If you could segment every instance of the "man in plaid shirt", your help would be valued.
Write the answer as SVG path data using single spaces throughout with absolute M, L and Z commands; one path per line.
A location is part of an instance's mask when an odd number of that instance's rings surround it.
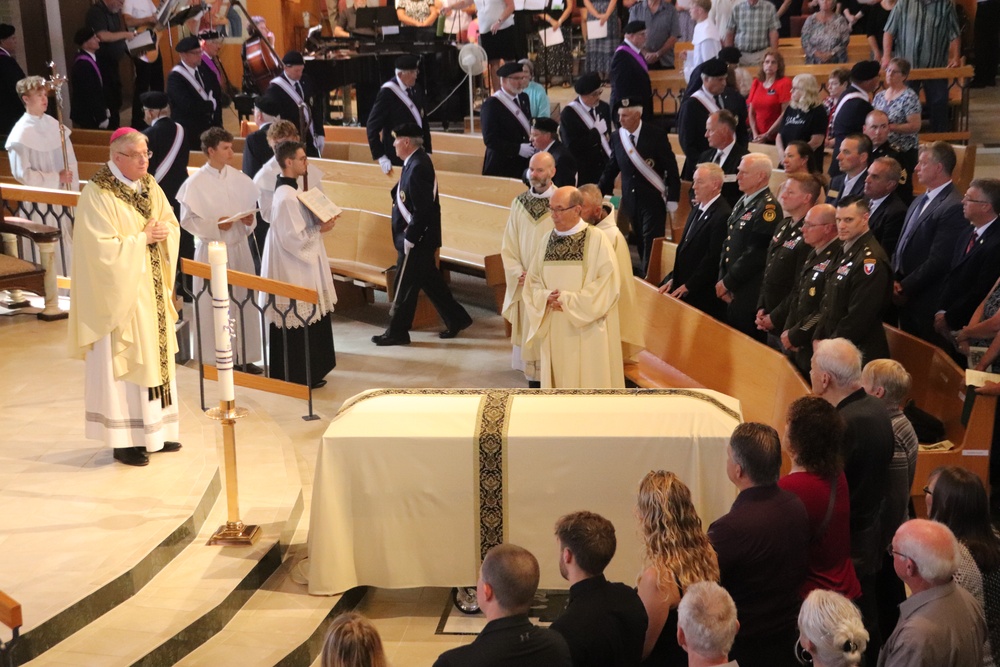
M 740 64 L 744 66 L 755 66 L 761 64 L 766 48 L 778 48 L 778 32 L 780 24 L 774 4 L 765 0 L 746 0 L 746 2 L 741 2 L 734 7 L 727 26 L 723 46 L 736 46 L 742 53 Z

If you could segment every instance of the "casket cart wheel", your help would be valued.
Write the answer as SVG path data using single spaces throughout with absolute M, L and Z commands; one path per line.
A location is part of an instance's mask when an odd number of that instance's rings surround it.
M 453 593 L 453 600 L 457 609 L 463 613 L 468 614 L 476 614 L 479 610 L 479 606 L 476 594 L 476 587 L 456 587 Z

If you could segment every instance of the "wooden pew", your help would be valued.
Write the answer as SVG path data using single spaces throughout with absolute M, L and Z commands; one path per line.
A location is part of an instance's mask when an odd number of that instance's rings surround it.
M 485 154 L 485 145 L 480 134 L 466 134 L 436 131 L 431 133 L 432 150 L 477 155 L 481 156 Z M 323 128 L 327 142 L 346 143 L 355 143 L 367 145 L 367 134 L 365 127 L 332 126 L 328 125 Z M 257 129 L 256 124 L 250 121 L 244 121 L 240 128 L 243 136 Z M 370 152 L 368 158 L 370 162 Z
M 445 171 L 476 175 L 482 175 L 483 156 L 479 155 L 441 151 L 435 151 L 431 156 L 436 171 Z M 353 162 L 374 164 L 371 159 L 370 150 L 367 144 L 352 143 L 348 144 L 333 145 L 335 149 L 347 146 L 347 160 Z M 324 147 L 324 157 L 327 157 L 327 152 Z

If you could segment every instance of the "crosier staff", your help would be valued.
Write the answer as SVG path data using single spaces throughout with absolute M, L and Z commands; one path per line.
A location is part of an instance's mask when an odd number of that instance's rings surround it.
M 59 130 L 61 147 L 64 164 L 64 170 L 68 171 L 70 168 L 68 158 L 68 153 L 66 137 L 66 128 L 63 122 L 62 103 L 63 103 L 61 91 L 63 86 L 67 81 L 66 77 L 56 72 L 55 63 L 51 61 L 47 63 L 52 71 L 52 74 L 46 83 L 46 89 L 50 92 L 54 92 L 56 100 L 56 107 L 57 119 L 59 123 Z M 70 189 L 70 184 L 64 183 L 60 183 L 61 189 Z

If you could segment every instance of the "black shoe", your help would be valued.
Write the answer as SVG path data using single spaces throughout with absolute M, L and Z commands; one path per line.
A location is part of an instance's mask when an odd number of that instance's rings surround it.
M 234 370 L 244 372 L 253 375 L 262 375 L 264 371 L 260 367 L 253 364 L 248 363 L 234 366 Z
M 968 86 L 969 88 L 976 89 L 980 89 L 985 88 L 991 85 L 987 82 L 979 81 L 972 81 Z
M 140 467 L 149 465 L 149 459 L 144 449 L 140 447 L 129 447 L 125 448 L 114 448 L 113 459 L 126 465 Z
M 177 442 L 169 441 L 165 441 L 163 447 L 159 450 L 152 452 L 146 452 L 149 453 L 168 453 L 175 452 L 179 451 L 182 447 L 181 443 Z
M 464 323 L 456 327 L 452 328 L 451 327 L 439 333 L 439 338 L 444 339 L 450 339 L 454 338 L 463 330 L 469 327 L 473 323 L 471 318 Z
M 316 389 L 324 387 L 327 383 L 327 379 L 322 379 L 313 383 L 311 386 L 312 389 Z
M 394 337 L 387 333 L 383 333 L 372 337 L 372 342 L 378 346 L 386 346 L 409 345 L 410 343 L 409 338 L 400 338 Z

